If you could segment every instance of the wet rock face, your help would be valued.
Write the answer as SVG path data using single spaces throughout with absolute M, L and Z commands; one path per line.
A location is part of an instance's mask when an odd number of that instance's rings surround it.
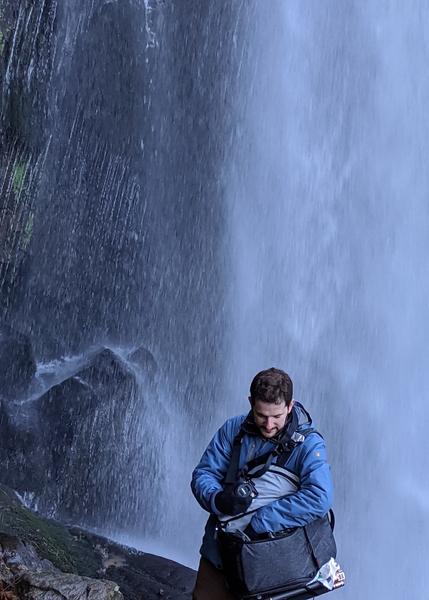
M 2 4 L 4 35 L 3 60 L 1 64 L 0 78 L 3 82 L 1 99 L 2 117 L 2 129 L 10 140 L 19 139 L 35 151 L 40 150 L 46 138 L 46 121 L 49 108 L 48 96 L 53 52 L 53 38 L 57 0 L 24 0 L 18 3 L 13 0 L 5 0 Z
M 93 356 L 88 366 L 79 371 L 76 375 L 80 380 L 88 384 L 94 390 L 100 393 L 111 395 L 117 390 L 124 392 L 132 390 L 135 383 L 134 376 L 124 363 L 112 350 L 105 348 Z
M 16 598 L 28 600 L 123 600 L 123 596 L 119 590 L 119 586 L 111 581 L 91 578 L 70 573 L 63 573 L 48 560 L 41 558 L 32 544 L 22 540 L 17 537 L 3 534 L 0 530 L 0 599 L 6 590 L 10 593 L 4 600 L 16 600 Z
M 27 572 L 23 574 L 19 582 L 18 589 L 20 594 L 27 600 L 118 600 L 122 600 L 123 597 L 119 590 L 119 586 L 112 582 L 89 579 L 70 574 L 58 574 L 50 572 L 32 573 Z
M 142 346 L 132 351 L 128 356 L 128 360 L 137 365 L 148 378 L 152 379 L 158 371 L 158 366 L 152 353 L 144 347 Z
M 12 430 L 11 429 L 8 415 L 2 401 L 0 399 L 0 440 L 11 440 L 11 434 Z M 1 451 L 0 454 L 1 457 Z
M 141 153 L 140 141 L 145 125 L 145 95 L 147 91 L 145 84 L 147 68 L 142 26 L 145 22 L 145 10 L 143 4 L 123 0 L 119 2 L 110 2 L 100 3 L 89 19 L 88 24 L 77 44 L 65 95 L 62 108 L 72 119 L 76 109 L 74 102 L 76 94 L 85 98 L 81 108 L 83 125 L 92 138 L 104 143 L 116 153 L 135 151 Z
M 141 338 L 162 341 L 163 364 L 186 380 L 196 359 L 207 373 L 217 356 L 219 323 L 221 316 L 223 277 L 216 261 L 227 218 L 222 202 L 224 191 L 218 167 L 225 165 L 225 134 L 229 135 L 230 97 L 234 95 L 228 76 L 234 42 L 230 23 L 235 23 L 240 3 L 168 2 L 155 0 L 87 1 L 59 2 L 55 0 L 4 0 L 2 4 L 12 7 L 11 25 L 17 36 L 9 36 L 3 57 L 10 82 L 3 90 L 3 112 L 12 136 L 24 147 L 16 162 L 28 165 L 34 188 L 28 194 L 31 205 L 25 215 L 31 231 L 28 264 L 23 265 L 18 296 L 14 292 L 18 283 L 11 275 L 18 270 L 7 265 L 10 283 L 4 291 L 7 316 L 35 335 L 37 354 L 50 358 L 60 353 L 77 352 L 88 345 L 107 338 L 119 343 L 135 344 Z M 14 162 L 12 142 L 5 149 L 6 162 Z M 171 328 L 170 317 L 174 310 L 176 326 Z M 180 351 L 183 338 L 188 352 Z M 200 340 L 213 339 L 211 347 Z
M 144 529 L 146 520 L 150 520 L 149 511 L 141 512 L 145 498 L 145 486 L 156 489 L 157 463 L 153 441 L 145 440 L 144 447 L 141 440 L 142 424 L 145 412 L 145 403 L 134 372 L 118 355 L 106 348 L 95 353 L 75 372 L 32 401 L 3 407 L 0 411 L 0 428 L 6 435 L 0 439 L 0 458 L 3 468 L 0 480 L 7 481 L 45 513 L 93 526 L 101 526 L 105 523 L 118 524 L 122 527 L 138 525 Z M 145 470 L 142 478 L 142 464 Z
M 52 102 L 50 98 L 52 67 L 54 53 L 57 0 L 2 0 L 0 10 L 0 312 L 7 318 L 10 310 L 22 302 L 31 265 L 31 256 L 29 248 L 33 233 L 37 190 L 50 135 L 48 124 L 52 110 Z M 15 324 L 21 327 L 22 319 L 18 319 Z
M 68 528 L 57 522 L 43 518 L 24 507 L 11 489 L 0 485 L 0 511 L 3 517 L 0 521 L 0 597 L 3 586 L 14 593 L 12 600 L 18 598 L 28 600 L 85 600 L 89 598 L 93 600 L 154 600 L 161 597 L 167 600 L 190 600 L 196 572 L 173 561 L 125 547 L 103 537 L 92 534 L 80 528 Z
M 29 338 L 18 334 L 2 333 L 0 329 L 0 396 L 6 397 L 15 396 L 24 392 L 28 387 L 36 371 L 36 364 Z
M 45 459 L 50 479 L 56 482 L 56 494 L 60 496 L 59 508 L 64 516 L 83 515 L 93 520 L 101 513 L 119 510 L 120 490 L 125 483 L 126 461 L 129 457 L 124 450 L 133 440 L 133 426 L 126 417 L 137 408 L 137 390 L 135 377 L 112 351 L 105 349 L 94 356 L 88 365 L 66 380 L 47 391 L 37 402 L 37 410 L 42 437 Z

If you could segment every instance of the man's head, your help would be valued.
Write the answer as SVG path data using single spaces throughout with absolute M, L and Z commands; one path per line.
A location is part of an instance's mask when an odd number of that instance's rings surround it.
M 260 372 L 254 378 L 250 387 L 250 394 L 249 398 L 255 423 L 264 437 L 269 438 L 274 437 L 283 428 L 292 409 L 294 403 L 293 396 L 293 384 L 288 374 L 281 370 L 275 368 L 271 368 Z

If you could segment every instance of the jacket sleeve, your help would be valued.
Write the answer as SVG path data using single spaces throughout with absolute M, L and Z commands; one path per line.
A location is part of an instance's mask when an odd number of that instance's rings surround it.
M 315 434 L 309 436 L 303 444 L 301 449 L 302 455 L 297 460 L 298 474 L 300 478 L 300 489 L 296 492 L 290 494 L 262 507 L 256 511 L 251 521 L 251 525 L 256 533 L 273 532 L 288 528 L 305 525 L 313 520 L 326 514 L 331 507 L 333 496 L 333 488 L 330 467 L 327 461 L 325 444 L 319 435 Z
M 209 444 L 192 474 L 191 489 L 196 499 L 203 509 L 212 513 L 219 514 L 214 503 L 214 498 L 216 494 L 223 489 L 222 482 L 227 472 L 230 461 L 232 450 L 232 445 L 235 433 L 230 419 L 218 430 Z

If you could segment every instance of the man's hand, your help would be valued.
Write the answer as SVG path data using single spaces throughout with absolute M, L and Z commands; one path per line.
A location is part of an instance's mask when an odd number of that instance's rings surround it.
M 225 515 L 235 516 L 246 511 L 249 507 L 252 501 L 252 497 L 250 495 L 244 498 L 236 495 L 235 492 L 235 485 L 227 485 L 224 490 L 220 492 L 215 496 L 214 503 L 219 512 Z

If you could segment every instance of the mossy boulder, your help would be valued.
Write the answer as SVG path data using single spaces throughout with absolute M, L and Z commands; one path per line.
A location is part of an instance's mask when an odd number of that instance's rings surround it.
M 154 600 L 162 597 L 166 600 L 190 600 L 195 578 L 195 571 L 173 561 L 126 547 L 77 527 L 67 527 L 56 521 L 44 518 L 24 506 L 12 490 L 0 483 L 0 587 L 3 580 L 15 592 L 18 598 L 45 600 L 57 598 L 77 599 L 90 597 L 94 600 L 119 600 L 123 597 L 127 600 Z M 84 596 L 84 590 L 88 590 L 88 595 Z M 94 579 L 103 583 L 97 585 Z
M 90 544 L 84 540 L 77 541 L 69 531 L 56 521 L 46 519 L 31 511 L 24 506 L 14 492 L 5 486 L 0 485 L 0 541 L 5 535 L 17 538 L 34 546 L 37 550 L 41 558 L 49 560 L 53 565 L 62 571 L 79 574 L 86 576 L 93 576 L 101 566 L 101 558 L 96 556 Z

